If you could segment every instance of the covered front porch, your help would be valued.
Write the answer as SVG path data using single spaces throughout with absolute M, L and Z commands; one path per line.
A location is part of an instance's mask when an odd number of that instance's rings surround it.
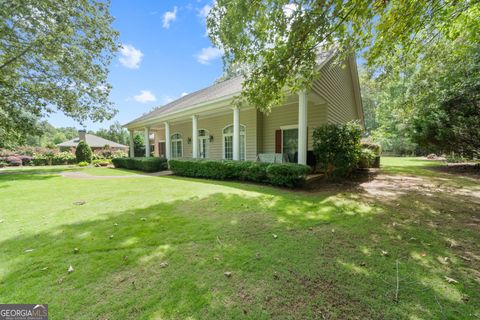
M 207 107 L 188 110 L 179 115 L 171 114 L 146 124 L 143 128 L 130 129 L 130 134 L 132 138 L 135 131 L 143 131 L 146 148 L 145 155 L 150 156 L 152 152 L 151 144 L 154 149 L 154 155 L 171 159 L 177 158 L 242 160 L 273 162 L 295 162 L 301 164 L 307 164 L 307 152 L 312 149 L 312 142 L 311 135 L 314 128 L 326 122 L 327 108 L 326 102 L 313 92 L 302 91 L 297 94 L 289 96 L 284 105 L 273 108 L 268 115 L 260 112 L 253 107 L 245 106 L 239 107 L 231 107 L 230 101 L 211 105 Z M 132 142 L 130 156 L 134 157 Z M 153 132 L 153 141 L 149 140 Z

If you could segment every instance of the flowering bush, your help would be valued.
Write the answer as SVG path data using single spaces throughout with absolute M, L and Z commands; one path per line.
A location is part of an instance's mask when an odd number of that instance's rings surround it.
M 22 164 L 22 159 L 20 157 L 16 156 L 9 156 L 6 158 L 6 162 L 9 163 L 10 166 L 21 166 Z
M 95 150 L 93 155 L 93 159 L 96 160 L 111 159 L 124 157 L 128 157 L 128 154 L 124 151 L 119 149 L 115 149 L 108 147 L 109 148 L 106 147 L 102 149 Z
M 57 165 L 76 164 L 76 159 L 75 154 L 70 151 L 59 152 L 59 150 L 55 148 L 29 147 L 28 146 L 20 146 L 12 150 L 4 149 L 0 149 L 0 161 L 3 161 L 4 165 L 9 165 L 13 166 L 18 165 L 35 165 L 39 166 L 48 165 Z M 18 163 L 20 159 L 21 164 Z

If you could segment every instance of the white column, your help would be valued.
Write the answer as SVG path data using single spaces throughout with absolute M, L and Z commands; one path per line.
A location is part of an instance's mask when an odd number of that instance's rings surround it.
M 146 157 L 150 157 L 150 143 L 149 138 L 150 132 L 149 127 L 145 127 L 144 137 L 145 149 L 145 155 Z
M 132 130 L 129 131 L 130 136 L 129 151 L 130 157 L 133 158 L 134 156 L 134 131 Z
M 298 93 L 299 97 L 299 107 L 298 120 L 299 118 L 298 127 L 298 164 L 306 164 L 307 162 L 307 104 L 308 100 L 307 99 L 307 91 L 302 91 Z
M 198 158 L 198 117 L 197 115 L 193 115 L 192 118 L 192 158 L 194 158 L 194 159 Z
M 240 111 L 238 107 L 233 108 L 233 160 L 240 160 Z
M 165 127 L 165 155 L 167 159 L 170 159 L 171 157 L 171 141 L 170 128 L 170 124 L 167 122 L 164 123 Z

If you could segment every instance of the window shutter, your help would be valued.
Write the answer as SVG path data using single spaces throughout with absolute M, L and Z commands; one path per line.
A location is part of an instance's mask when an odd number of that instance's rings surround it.
M 275 133 L 275 153 L 282 153 L 281 146 L 282 148 L 282 131 L 280 130 L 276 130 Z

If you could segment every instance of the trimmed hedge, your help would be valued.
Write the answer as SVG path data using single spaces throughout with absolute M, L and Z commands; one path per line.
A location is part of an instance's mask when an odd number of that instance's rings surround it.
M 138 170 L 148 172 L 156 172 L 168 169 L 168 164 L 166 158 L 148 157 L 143 157 L 129 158 L 124 157 L 120 158 L 115 158 L 111 160 L 115 168 L 123 168 L 133 170 Z
M 75 153 L 77 162 L 86 162 L 91 163 L 92 161 L 92 151 L 90 147 L 86 142 L 82 140 L 78 144 Z
M 296 164 L 276 164 L 246 161 L 232 161 L 200 160 L 181 159 L 169 161 L 169 167 L 176 175 L 190 177 L 195 177 L 220 180 L 231 180 L 250 181 L 270 184 L 280 186 L 294 187 L 303 185 L 307 175 L 311 170 L 309 166 Z

